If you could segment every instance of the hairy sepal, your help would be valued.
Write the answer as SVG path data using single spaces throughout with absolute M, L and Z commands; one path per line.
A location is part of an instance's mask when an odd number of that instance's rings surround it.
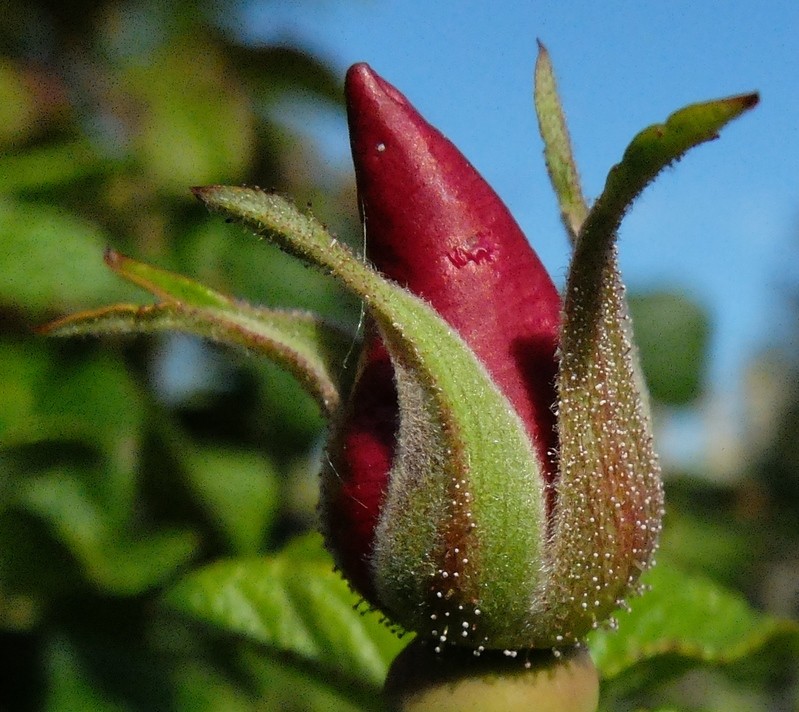
M 576 241 L 581 227 L 588 213 L 588 207 L 582 191 L 579 175 L 573 153 L 565 116 L 557 89 L 556 79 L 549 53 L 543 44 L 538 41 L 539 51 L 534 74 L 534 102 L 541 136 L 544 143 L 544 157 L 551 183 L 559 204 L 562 221 L 572 244 Z
M 209 187 L 194 190 L 198 197 L 211 208 L 238 220 L 292 254 L 329 272 L 364 302 L 390 354 L 395 373 L 400 412 L 397 450 L 377 528 L 372 565 L 377 596 L 384 611 L 401 626 L 461 645 L 492 647 L 530 647 L 531 606 L 542 568 L 545 524 L 543 487 L 539 464 L 522 422 L 463 340 L 424 302 L 360 262 L 313 218 L 300 213 L 282 197 L 249 188 Z
M 152 293 L 162 301 L 156 304 L 141 306 L 123 304 L 75 314 L 43 326 L 39 331 L 54 336 L 102 335 L 107 334 L 143 334 L 161 331 L 183 331 L 220 343 L 238 345 L 270 359 L 287 369 L 316 401 L 325 414 L 332 415 L 338 408 L 340 401 L 339 375 L 344 357 L 352 343 L 352 335 L 312 314 L 294 310 L 278 310 L 252 306 L 217 292 L 191 279 L 135 260 L 109 249 L 105 256 L 106 262 L 117 274 Z
M 677 112 L 663 124 L 652 126 L 637 135 L 625 152 L 622 161 L 611 170 L 604 190 L 580 227 L 567 283 L 561 339 L 561 362 L 558 382 L 560 453 L 560 477 L 557 487 L 557 507 L 550 545 L 551 559 L 537 619 L 542 641 L 549 640 L 553 631 L 560 631 L 555 643 L 569 643 L 582 637 L 636 591 L 639 575 L 651 565 L 661 527 L 663 498 L 659 464 L 652 446 L 651 425 L 642 384 L 636 373 L 631 326 L 616 258 L 615 233 L 630 204 L 659 171 L 693 146 L 716 137 L 719 128 L 758 102 L 755 94 L 693 105 Z

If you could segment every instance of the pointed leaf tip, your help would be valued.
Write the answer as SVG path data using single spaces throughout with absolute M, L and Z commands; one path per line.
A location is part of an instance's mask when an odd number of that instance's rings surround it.
M 682 157 L 690 148 L 718 137 L 718 133 L 725 125 L 759 103 L 758 93 L 749 93 L 690 105 L 671 114 L 664 123 L 650 126 L 639 133 L 627 147 L 620 163 L 611 169 L 603 193 L 594 205 L 586 221 L 584 232 L 595 231 L 595 223 L 609 221 L 601 228 L 602 232 L 613 232 L 617 229 L 623 215 L 634 200 L 662 169 Z
M 539 125 L 539 131 L 543 140 L 545 161 L 552 186 L 558 200 L 562 221 L 573 244 L 588 213 L 588 206 L 583 194 L 564 113 L 558 92 L 554 71 L 547 48 L 538 40 L 539 52 L 534 71 L 534 103 Z

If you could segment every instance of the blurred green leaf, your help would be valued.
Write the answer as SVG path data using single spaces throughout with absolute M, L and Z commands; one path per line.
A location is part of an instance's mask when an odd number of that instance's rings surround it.
M 63 470 L 31 478 L 17 495 L 20 505 L 49 524 L 57 538 L 69 549 L 82 566 L 86 576 L 96 586 L 117 595 L 135 595 L 162 583 L 195 554 L 198 543 L 193 532 L 165 529 L 143 532 L 133 530 L 121 531 L 91 495 L 81 480 L 80 473 Z
M 709 319 L 704 310 L 687 296 L 674 292 L 660 291 L 632 296 L 629 301 L 643 371 L 652 397 L 666 405 L 680 406 L 689 404 L 702 394 L 710 331 Z
M 186 454 L 189 467 L 189 477 L 194 490 L 233 552 L 240 555 L 255 554 L 264 544 L 267 532 L 274 522 L 278 504 L 278 487 L 276 471 L 263 453 L 206 448 L 191 448 Z
M 65 185 L 103 169 L 104 165 L 97 154 L 85 140 L 81 139 L 61 144 L 48 145 L 29 149 L 19 153 L 0 156 L 0 190 L 4 192 L 17 192 Z
M 33 311 L 60 311 L 95 305 L 128 298 L 135 294 L 133 289 L 120 283 L 104 266 L 100 257 L 108 239 L 93 225 L 59 209 L 39 203 L 16 202 L 0 200 L 0 301 L 18 310 Z
M 123 81 L 143 107 L 139 126 L 135 129 L 136 157 L 162 190 L 173 193 L 185 194 L 188 185 L 242 177 L 254 155 L 254 118 L 248 98 L 237 80 L 237 74 L 215 45 L 211 35 L 197 33 L 172 42 L 151 56 L 149 63 L 133 65 Z
M 757 544 L 756 531 L 757 523 L 741 519 L 719 504 L 717 514 L 697 510 L 698 506 L 694 508 L 674 506 L 674 500 L 669 500 L 672 505 L 661 539 L 661 550 L 669 561 L 686 570 L 700 571 L 723 585 L 735 588 L 744 584 L 747 575 L 751 573 L 763 551 Z M 698 492 L 694 494 L 697 499 L 702 495 Z
M 314 312 L 335 320 L 354 325 L 357 318 L 359 303 L 325 275 L 312 270 L 266 241 L 243 239 L 240 226 L 226 224 L 217 220 L 205 220 L 186 234 L 181 243 L 183 257 L 181 271 L 192 276 L 199 281 L 215 285 L 222 291 L 240 296 L 251 303 L 273 306 L 289 306 Z
M 301 454 L 322 437 L 328 423 L 315 401 L 311 399 L 289 372 L 279 367 L 274 363 L 265 360 L 255 364 L 255 374 L 257 378 L 257 388 L 259 423 L 270 431 L 270 448 L 280 454 Z M 315 474 L 319 474 L 317 466 Z
M 686 574 L 662 562 L 642 577 L 642 582 L 652 588 L 631 602 L 631 610 L 618 614 L 618 631 L 598 630 L 589 636 L 589 649 L 604 678 L 611 678 L 620 675 L 637 664 L 661 656 L 675 656 L 693 664 L 706 663 L 728 663 L 753 653 L 774 638 L 785 635 L 799 636 L 799 625 L 767 616 L 752 609 L 740 595 L 727 590 L 704 578 Z M 656 680 L 649 679 L 648 685 L 656 684 Z
M 10 368 L 9 377 L 19 377 L 15 388 L 9 388 L 12 406 L 0 420 L 0 442 L 6 449 L 6 460 L 30 475 L 38 469 L 67 464 L 83 468 L 83 481 L 103 509 L 109 524 L 128 522 L 135 514 L 141 437 L 145 420 L 144 396 L 123 365 L 108 354 L 83 351 L 80 359 L 59 357 L 45 349 L 46 341 L 41 339 L 19 352 L 13 347 L 0 348 L 0 364 Z M 30 456 L 32 447 L 38 453 L 34 461 Z M 96 471 L 91 463 L 102 464 Z
M 259 694 L 255 708 L 260 712 L 362 712 L 366 710 L 381 711 L 385 709 L 381 696 L 373 690 L 358 689 L 358 685 L 351 685 L 345 680 L 334 681 L 330 676 L 323 677 L 285 656 L 264 655 L 262 651 L 247 650 L 242 657 L 242 663 L 248 666 L 248 673 L 254 680 L 253 685 Z
M 32 629 L 39 621 L 41 614 L 40 597 L 34 594 L 26 582 L 19 582 L 14 575 L 19 569 L 19 550 L 25 548 L 25 544 L 20 545 L 17 540 L 20 532 L 8 528 L 7 517 L 0 515 L 0 566 L 0 631 L 24 631 Z M 31 547 L 28 556 L 36 556 L 38 561 L 43 562 L 45 558 L 35 547 Z M 25 562 L 29 569 L 30 558 Z
M 8 445 L 7 434 L 9 429 L 16 427 L 29 420 L 37 406 L 37 395 L 49 374 L 50 361 L 48 349 L 43 348 L 43 342 L 36 344 L 8 343 L 0 342 L 0 391 L 3 395 L 3 405 L 0 409 L 0 442 Z
M 37 399 L 39 415 L 43 421 L 50 421 L 54 424 L 47 437 L 69 437 L 70 433 L 84 431 L 91 434 L 111 452 L 124 438 L 136 438 L 145 420 L 146 412 L 144 398 L 139 386 L 127 371 L 124 364 L 108 352 L 84 353 L 81 359 L 68 358 L 55 359 L 51 362 L 48 382 L 42 384 Z M 57 425 L 63 428 L 60 434 L 56 429 Z
M 0 146 L 24 139 L 31 129 L 31 125 L 35 120 L 36 110 L 35 101 L 28 88 L 25 84 L 24 78 L 15 63 L 4 57 L 0 57 Z
M 375 614 L 364 614 L 357 611 L 358 598 L 333 569 L 332 561 L 323 549 L 320 536 L 313 534 L 296 540 L 279 554 L 263 559 L 235 560 L 213 564 L 187 576 L 167 593 L 166 602 L 177 611 L 226 631 L 305 660 L 322 680 L 329 679 L 331 684 L 356 684 L 374 688 L 375 692 L 382 684 L 390 662 L 404 645 Z
M 9 490 L 0 493 L 3 511 L 0 515 L 0 630 L 30 630 L 39 625 L 48 608 L 48 604 L 54 597 L 71 594 L 82 585 L 74 565 L 54 536 L 48 534 L 47 526 L 24 512 L 11 508 L 19 492 Z
M 266 712 L 271 708 L 263 706 L 262 701 L 254 701 L 238 686 L 217 673 L 214 669 L 201 665 L 197 662 L 188 662 L 180 667 L 175 676 L 175 691 L 172 709 L 176 712 L 252 712 L 258 711 Z
M 47 684 L 44 704 L 42 709 L 46 712 L 59 712 L 65 710 L 90 710 L 98 712 L 125 712 L 131 708 L 121 702 L 113 700 L 103 690 L 87 669 L 76 648 L 64 636 L 59 636 L 48 644 L 46 651 L 46 666 Z
M 290 46 L 268 46 L 256 47 L 231 44 L 229 48 L 237 68 L 251 85 L 257 94 L 266 99 L 274 99 L 282 95 L 305 96 L 309 95 L 316 99 L 325 100 L 335 105 L 341 105 L 343 101 L 343 83 L 339 75 L 323 62 L 304 51 Z

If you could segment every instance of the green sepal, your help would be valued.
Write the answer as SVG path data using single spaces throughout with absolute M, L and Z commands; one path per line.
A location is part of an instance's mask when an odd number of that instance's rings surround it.
M 580 231 L 579 239 L 587 244 L 584 248 L 599 254 L 606 253 L 624 214 L 636 198 L 661 170 L 681 158 L 690 148 L 717 138 L 722 127 L 756 105 L 760 99 L 756 92 L 690 105 L 670 114 L 665 123 L 652 125 L 638 133 L 626 149 L 621 161 L 610 170 L 603 192 L 593 205 Z
M 635 137 L 618 165 L 611 170 L 604 191 L 589 212 L 579 232 L 566 287 L 561 338 L 561 362 L 558 385 L 560 452 L 560 477 L 557 488 L 558 504 L 552 538 L 551 556 L 552 566 L 542 604 L 542 625 L 549 629 L 560 629 L 565 641 L 581 637 L 637 590 L 639 575 L 650 566 L 661 526 L 663 502 L 659 463 L 652 447 L 652 433 L 644 389 L 636 371 L 631 325 L 616 261 L 615 240 L 617 227 L 632 201 L 663 167 L 675 160 L 693 146 L 715 137 L 722 126 L 758 102 L 755 94 L 692 105 L 673 114 L 665 123 L 647 128 Z
M 374 566 L 377 589 L 386 612 L 404 627 L 475 647 L 527 647 L 532 643 L 527 633 L 533 594 L 537 588 L 542 568 L 545 520 L 542 486 L 537 460 L 520 419 L 466 344 L 427 304 L 362 263 L 317 222 L 281 197 L 255 189 L 215 186 L 195 189 L 195 193 L 207 206 L 241 222 L 297 257 L 327 271 L 362 300 L 379 327 L 394 364 L 398 390 L 400 418 L 397 450 L 376 534 Z
M 539 130 L 544 143 L 544 156 L 553 189 L 558 200 L 562 221 L 573 244 L 576 240 L 581 227 L 588 213 L 588 207 L 583 194 L 564 113 L 557 89 L 554 71 L 548 51 L 543 44 L 538 41 L 539 52 L 534 72 L 534 102 L 539 125 Z
M 187 277 L 154 267 L 109 250 L 106 254 L 105 260 L 117 274 L 149 291 L 163 301 L 156 304 L 144 306 L 124 304 L 78 313 L 48 324 L 40 329 L 43 333 L 56 336 L 149 333 L 171 330 L 187 332 L 218 342 L 242 346 L 276 362 L 291 372 L 328 415 L 334 413 L 340 402 L 340 376 L 346 355 L 353 342 L 353 336 L 313 314 L 292 310 L 277 310 L 251 306 L 219 293 Z

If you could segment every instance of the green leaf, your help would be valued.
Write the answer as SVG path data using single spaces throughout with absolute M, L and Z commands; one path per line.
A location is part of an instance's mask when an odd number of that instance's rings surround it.
M 631 602 L 631 611 L 618 613 L 618 631 L 598 630 L 589 636 L 589 648 L 604 677 L 612 679 L 637 664 L 659 656 L 673 655 L 695 663 L 729 663 L 751 654 L 775 638 L 784 635 L 799 637 L 799 626 L 794 622 L 776 619 L 753 610 L 740 595 L 727 590 L 704 578 L 686 574 L 662 562 L 641 579 L 651 589 Z
M 217 49 L 212 38 L 200 35 L 187 35 L 178 41 L 171 42 L 150 55 L 147 63 L 135 63 L 121 80 L 142 108 L 135 134 L 135 156 L 163 191 L 182 194 L 192 182 L 213 180 L 222 177 L 232 178 L 243 175 L 252 160 L 255 143 L 255 118 L 248 98 L 237 80 L 237 73 Z M 197 52 L 198 43 L 202 44 L 203 52 Z
M 278 654 L 264 654 L 263 648 L 243 650 L 240 660 L 256 690 L 257 702 L 254 706 L 254 712 L 283 712 L 290 710 L 297 712 L 385 712 L 386 707 L 378 689 L 362 684 L 358 687 L 350 683 L 349 679 L 339 680 L 331 679 L 331 674 L 321 675 L 314 665 L 290 656 Z M 194 707 L 189 707 L 186 712 L 194 712 Z
M 117 702 L 102 689 L 88 668 L 86 661 L 82 659 L 77 647 L 63 635 L 59 635 L 48 641 L 44 649 L 46 675 L 47 679 L 43 690 L 44 696 L 42 709 L 46 712 L 57 712 L 61 710 L 94 710 L 98 712 L 125 712 L 129 707 L 122 702 Z
M 362 298 L 392 356 L 398 387 L 400 417 L 397 455 L 394 462 L 382 518 L 391 523 L 374 556 L 380 598 L 404 626 L 421 631 L 431 627 L 430 609 L 416 604 L 430 599 L 430 579 L 418 563 L 436 561 L 441 541 L 440 527 L 448 527 L 450 536 L 471 536 L 473 544 L 462 581 L 480 581 L 479 590 L 462 589 L 463 601 L 448 601 L 453 608 L 462 603 L 464 612 L 480 607 L 478 636 L 487 636 L 495 647 L 527 647 L 536 635 L 517 623 L 531 617 L 528 601 L 517 592 L 535 590 L 541 576 L 544 515 L 542 484 L 537 458 L 521 421 L 467 345 L 427 304 L 365 265 L 311 217 L 303 214 L 282 197 L 251 188 L 213 186 L 193 189 L 198 198 L 211 208 L 240 221 L 295 256 L 332 274 L 351 292 Z
M 143 535 L 139 532 L 121 530 L 113 518 L 95 500 L 81 481 L 81 473 L 63 469 L 33 478 L 24 485 L 18 495 L 19 505 L 44 520 L 80 563 L 87 578 L 98 587 L 118 595 L 136 595 L 152 588 L 172 575 L 194 555 L 198 544 L 193 533 L 187 531 L 163 530 Z
M 263 698 L 256 701 L 250 698 L 241 685 L 227 679 L 211 666 L 203 665 L 198 661 L 183 661 L 173 676 L 174 689 L 171 709 L 175 712 L 239 712 L 267 712 L 273 708 L 264 703 Z
M 665 558 L 681 569 L 701 572 L 721 585 L 734 589 L 746 586 L 752 572 L 757 570 L 768 549 L 763 547 L 764 539 L 771 541 L 780 536 L 774 530 L 764 534 L 762 520 L 741 516 L 738 501 L 732 493 L 737 489 L 715 488 L 709 482 L 682 481 L 670 477 L 668 499 L 669 505 L 668 526 L 664 528 L 660 541 L 659 558 Z
M 83 351 L 82 357 L 78 359 L 68 352 L 60 359 L 52 344 L 40 339 L 26 344 L 23 349 L 0 348 L 0 363 L 16 381 L 7 391 L 9 405 L 0 421 L 0 435 L 10 463 L 18 460 L 21 472 L 28 472 L 33 464 L 24 446 L 35 446 L 37 464 L 68 461 L 76 443 L 85 454 L 91 452 L 93 457 L 102 457 L 102 470 L 89 484 L 95 497 L 102 501 L 107 515 L 116 521 L 125 521 L 134 514 L 142 427 L 145 422 L 145 405 L 139 387 L 121 362 L 108 353 Z M 67 454 L 63 458 L 59 453 L 65 445 Z
M 702 394 L 710 332 L 710 321 L 704 310 L 687 296 L 675 292 L 659 291 L 631 296 L 629 304 L 644 375 L 652 397 L 662 403 L 675 406 L 688 405 Z
M 326 414 L 336 411 L 339 401 L 339 378 L 346 355 L 352 346 L 352 337 L 340 329 L 311 314 L 295 311 L 284 311 L 253 307 L 216 292 L 188 278 L 138 262 L 113 251 L 106 251 L 106 262 L 121 276 L 150 291 L 164 301 L 160 304 L 144 307 L 121 305 L 75 314 L 42 327 L 41 332 L 54 336 L 149 333 L 165 330 L 180 330 L 219 342 L 239 345 L 272 359 L 291 372 L 315 399 Z
M 230 43 L 227 48 L 232 55 L 235 66 L 242 75 L 253 87 L 256 94 L 267 99 L 274 99 L 294 95 L 311 96 L 315 99 L 326 101 L 335 106 L 340 106 L 343 98 L 343 87 L 340 73 L 334 71 L 322 61 L 304 51 L 285 45 L 257 46 L 249 45 L 243 46 L 239 43 Z
M 35 98 L 19 66 L 5 56 L 0 59 L 0 147 L 22 141 L 35 129 L 37 109 Z M 0 176 L 4 175 L 0 167 Z
M 319 535 L 309 535 L 296 540 L 277 555 L 266 558 L 224 561 L 206 567 L 187 576 L 166 594 L 165 602 L 178 611 L 227 632 L 296 656 L 309 663 L 319 678 L 338 684 L 366 685 L 376 692 L 382 684 L 390 662 L 404 645 L 381 621 L 377 615 L 356 611 L 358 599 L 333 569 L 332 562 L 323 549 Z
M 9 430 L 22 428 L 29 422 L 37 406 L 37 394 L 46 382 L 50 365 L 50 355 L 42 342 L 38 343 L 10 343 L 0 342 L 0 393 L 3 393 L 3 406 L 0 410 L 0 438 L 5 446 L 9 446 L 8 435 Z
M 278 489 L 277 476 L 273 466 L 262 453 L 224 449 L 199 448 L 195 447 L 183 450 L 192 487 L 234 553 L 242 555 L 257 553 L 263 545 L 268 528 L 272 525 L 278 507 Z
M 134 292 L 114 278 L 97 259 L 107 243 L 107 238 L 96 227 L 62 210 L 36 203 L 4 201 L 0 199 L 0 302 L 16 309 L 28 311 L 63 310 L 106 303 L 110 300 L 130 298 Z
M 0 631 L 30 631 L 40 624 L 43 613 L 43 590 L 46 586 L 40 579 L 50 577 L 49 582 L 55 582 L 55 587 L 61 586 L 63 592 L 66 577 L 59 576 L 60 570 L 46 544 L 42 542 L 35 527 L 31 527 L 29 518 L 2 511 L 0 515 Z M 3 500 L 7 501 L 11 498 L 2 490 Z M 34 559 L 37 564 L 34 568 L 31 564 Z
M 58 438 L 58 428 L 61 428 L 61 437 L 69 437 L 71 433 L 89 432 L 111 452 L 128 440 L 136 440 L 146 419 L 146 409 L 143 395 L 136 381 L 121 363 L 109 353 L 88 354 L 81 359 L 54 359 L 50 365 L 49 380 L 42 383 L 38 392 L 37 414 L 44 422 L 51 422 L 49 434 Z
M 102 169 L 104 165 L 100 158 L 88 142 L 83 139 L 66 143 L 32 148 L 19 153 L 0 156 L 0 191 L 7 192 L 66 186 Z
M 573 155 L 565 117 L 559 97 L 554 72 L 549 54 L 543 44 L 539 41 L 539 52 L 535 69 L 535 83 L 534 98 L 540 133 L 543 139 L 545 160 L 552 185 L 558 199 L 562 220 L 572 242 L 576 241 L 581 227 L 588 213 L 588 207 L 583 195 L 577 168 Z

